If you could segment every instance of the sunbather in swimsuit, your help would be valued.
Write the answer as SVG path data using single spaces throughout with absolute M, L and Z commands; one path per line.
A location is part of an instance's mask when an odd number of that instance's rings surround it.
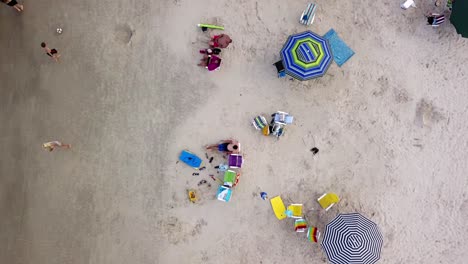
M 218 151 L 224 152 L 228 151 L 228 145 L 231 143 L 222 143 L 218 145 Z
M 224 140 L 216 144 L 214 144 L 206 146 L 206 149 L 209 150 L 217 150 L 221 152 L 224 152 L 229 154 L 234 153 L 239 153 L 240 151 L 240 143 L 236 140 Z
M 227 48 L 230 43 L 232 43 L 232 39 L 227 35 L 225 34 L 222 34 L 218 35 L 214 35 L 209 43 L 210 46 L 214 48 L 218 48 L 216 47 L 223 48 Z

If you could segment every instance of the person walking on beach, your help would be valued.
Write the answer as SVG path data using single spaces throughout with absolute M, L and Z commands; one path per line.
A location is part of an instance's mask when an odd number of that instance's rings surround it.
M 57 62 L 59 62 L 60 55 L 56 49 L 50 49 L 48 48 L 46 43 L 44 42 L 42 42 L 41 45 L 41 47 L 45 50 L 46 54 L 52 58 Z
M 24 7 L 24 6 L 20 4 L 15 0 L 2 0 L 2 2 L 12 7 L 18 11 L 19 12 L 23 11 Z
M 53 141 L 49 142 L 43 143 L 43 148 L 50 151 L 50 152 L 54 150 L 56 148 L 63 148 L 70 149 L 71 147 L 71 145 L 69 144 L 65 144 L 61 142 L 57 141 Z

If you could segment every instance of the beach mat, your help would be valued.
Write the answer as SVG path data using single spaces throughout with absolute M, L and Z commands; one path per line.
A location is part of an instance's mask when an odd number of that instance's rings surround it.
M 273 197 L 275 198 L 270 199 L 270 202 L 275 215 L 277 218 L 277 219 L 281 220 L 287 217 L 285 213 L 286 209 L 284 204 L 280 196 Z
M 330 29 L 323 37 L 328 40 L 332 51 L 335 63 L 340 67 L 355 54 L 353 50 L 346 45 L 346 44 L 338 35 L 334 30 L 335 29 Z

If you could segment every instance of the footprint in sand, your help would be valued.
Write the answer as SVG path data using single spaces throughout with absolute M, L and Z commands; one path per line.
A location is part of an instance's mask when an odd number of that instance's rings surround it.
M 429 127 L 433 124 L 445 119 L 445 117 L 437 108 L 432 105 L 432 103 L 428 102 L 424 99 L 421 99 L 417 105 L 415 115 L 414 124 L 422 128 L 423 127 Z
M 115 40 L 124 44 L 128 44 L 131 42 L 132 38 L 135 34 L 136 31 L 129 25 L 127 24 L 120 24 L 122 25 L 118 25 L 115 30 Z

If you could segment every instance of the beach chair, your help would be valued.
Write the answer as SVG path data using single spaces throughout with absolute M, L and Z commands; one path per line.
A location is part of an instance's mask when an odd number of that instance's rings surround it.
M 432 27 L 437 27 L 441 25 L 441 24 L 445 22 L 445 15 L 437 14 L 438 13 L 433 13 L 431 14 L 432 22 Z
M 266 126 L 268 126 L 268 123 L 265 117 L 261 116 L 258 116 L 253 119 L 252 123 L 256 130 L 261 130 Z
M 313 3 L 309 3 L 307 6 L 307 7 L 302 13 L 300 17 L 300 23 L 304 25 L 310 25 L 314 22 L 316 9 L 317 9 L 317 5 Z
M 217 199 L 221 201 L 226 202 L 230 201 L 232 195 L 232 191 L 229 187 L 225 186 L 219 186 L 217 193 Z
M 294 225 L 295 227 L 295 231 L 298 232 L 306 232 L 307 230 L 307 223 L 304 219 L 300 218 L 302 219 L 296 219 Z
M 243 163 L 243 159 L 242 155 L 238 154 L 230 154 L 228 157 L 228 164 L 230 168 L 241 168 Z
M 224 185 L 226 185 L 232 187 L 234 184 L 236 180 L 236 172 L 231 170 L 227 170 L 224 174 Z
M 270 133 L 275 136 L 279 139 L 280 136 L 284 135 L 285 131 L 285 126 L 292 123 L 294 118 L 286 112 L 278 111 L 276 113 L 272 114 L 272 118 L 273 118 L 270 124 Z
M 307 228 L 307 238 L 309 241 L 317 243 L 319 239 L 321 234 L 318 229 L 314 226 L 311 226 Z
M 277 111 L 277 112 L 273 114 L 273 122 L 276 123 L 284 125 L 288 124 L 292 124 L 294 117 L 285 112 L 281 111 Z
M 284 136 L 285 130 L 284 125 L 277 123 L 275 123 L 269 127 L 270 133 L 271 134 L 277 137 L 278 140 L 283 134 Z
M 276 197 L 270 199 L 270 202 L 275 215 L 279 221 L 286 218 L 286 209 L 284 204 L 280 196 L 276 196 Z
M 285 70 L 282 60 L 280 60 L 273 64 L 276 68 L 278 73 L 278 78 L 282 78 L 286 77 L 286 73 Z
M 302 218 L 303 216 L 303 204 L 292 204 L 287 207 L 287 216 L 291 218 Z
M 236 175 L 235 180 L 232 186 L 233 187 L 237 186 L 240 180 L 241 172 L 237 171 L 239 172 L 236 172 Z
M 339 196 L 333 193 L 326 193 L 317 199 L 317 200 L 321 207 L 327 211 L 334 205 L 340 201 Z

